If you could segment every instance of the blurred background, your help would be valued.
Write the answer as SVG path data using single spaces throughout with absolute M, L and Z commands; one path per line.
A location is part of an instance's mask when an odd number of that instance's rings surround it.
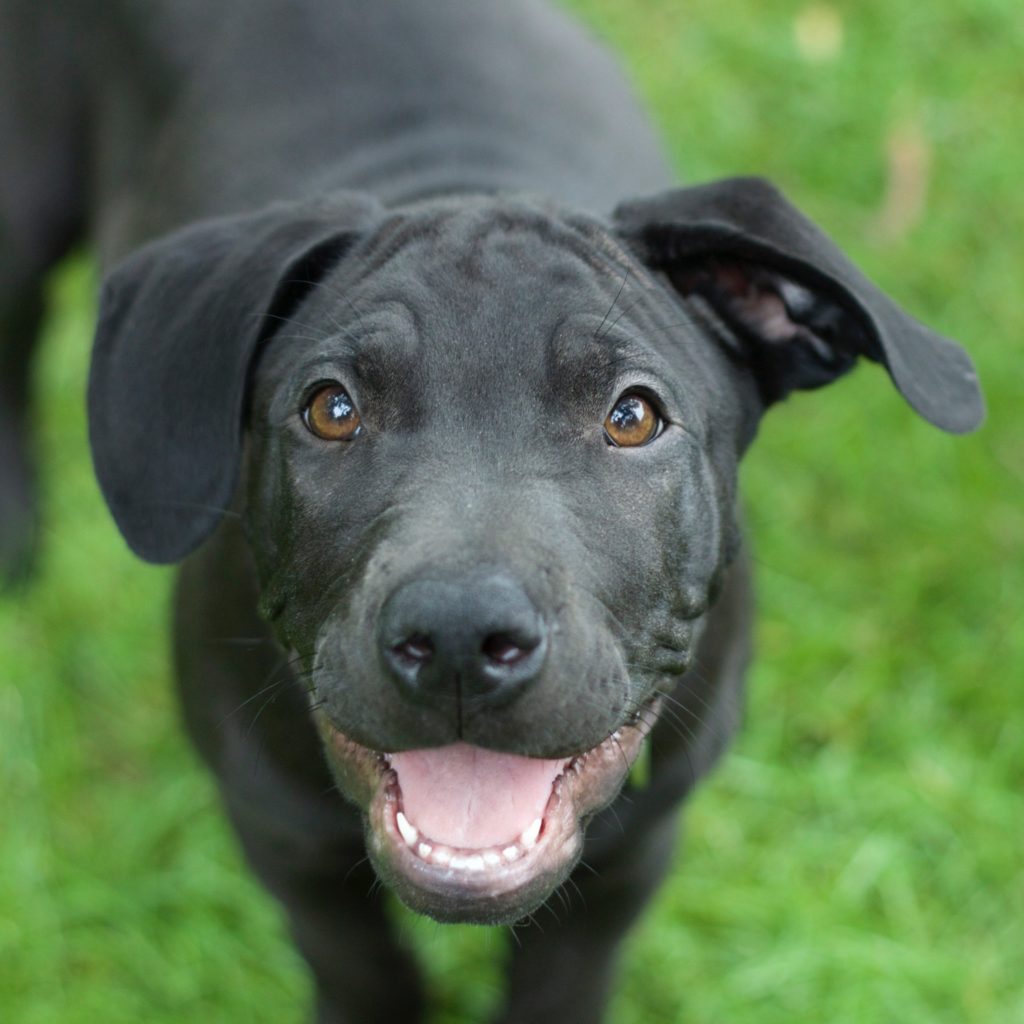
M 913 415 L 876 366 L 865 366 L 830 389 L 798 396 L 770 412 L 742 476 L 758 576 L 760 618 L 747 724 L 739 743 L 687 811 L 676 872 L 627 946 L 612 1024 L 791 1024 L 799 1022 L 1024 1023 L 1024 439 L 1024 9 L 1018 0 L 862 0 L 856 4 L 739 0 L 569 0 L 569 5 L 619 52 L 662 129 L 682 181 L 753 172 L 775 179 L 890 294 L 930 325 L 962 341 L 977 361 L 990 408 L 986 426 L 971 437 L 944 436 Z M 96 283 L 87 254 L 78 254 L 52 282 L 53 310 L 38 371 L 37 421 L 43 442 L 45 507 L 43 562 L 32 589 L 0 601 L 0 1020 L 22 1024 L 208 1021 L 303 1022 L 309 985 L 274 905 L 243 868 L 209 782 L 180 734 L 167 672 L 168 572 L 139 564 L 125 550 L 99 499 L 86 450 L 83 393 Z M 496 967 L 508 935 L 477 928 L 446 928 L 402 916 L 402 928 L 425 952 L 444 1024 L 479 1022 L 501 995 Z

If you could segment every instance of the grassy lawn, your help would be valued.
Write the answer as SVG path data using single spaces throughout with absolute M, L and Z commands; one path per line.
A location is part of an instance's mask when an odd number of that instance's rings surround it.
M 946 437 L 913 416 L 877 367 L 865 367 L 833 388 L 797 397 L 771 413 L 743 473 L 748 517 L 759 568 L 759 648 L 745 733 L 722 768 L 691 804 L 673 878 L 629 943 L 612 1024 L 862 1024 L 1017 1024 L 1024 1021 L 1024 378 L 1024 9 L 1018 0 L 878 0 L 836 5 L 726 0 L 572 0 L 572 5 L 623 53 L 687 181 L 746 171 L 769 175 L 832 233 L 876 280 L 922 319 L 964 342 L 978 363 L 990 408 L 985 429 L 967 438 Z M 54 281 L 54 311 L 39 369 L 38 414 L 45 465 L 45 553 L 36 586 L 0 607 L 0 1020 L 18 1024 L 210 1021 L 302 1022 L 309 986 L 274 906 L 244 871 L 209 784 L 179 733 L 167 678 L 166 620 L 171 573 L 136 563 L 123 547 L 99 499 L 86 452 L 82 400 L 94 285 L 89 263 L 78 258 Z M 445 1024 L 478 1022 L 499 994 L 495 966 L 505 935 L 402 918 L 411 940 L 424 946 Z

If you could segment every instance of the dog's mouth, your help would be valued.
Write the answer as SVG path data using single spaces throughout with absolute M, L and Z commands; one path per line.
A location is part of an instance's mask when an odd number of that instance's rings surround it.
M 365 812 L 368 853 L 379 875 L 410 908 L 443 921 L 510 923 L 534 911 L 569 874 L 580 857 L 586 821 L 615 798 L 658 715 L 659 701 L 653 700 L 599 744 L 568 758 L 545 759 L 495 751 L 466 743 L 387 754 L 360 745 L 337 729 L 321 710 L 315 716 L 340 788 Z

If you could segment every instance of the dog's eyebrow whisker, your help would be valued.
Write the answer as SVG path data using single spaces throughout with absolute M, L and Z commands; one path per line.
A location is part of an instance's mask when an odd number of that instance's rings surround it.
M 349 295 L 341 291 L 333 285 L 323 280 L 314 280 L 292 279 L 292 283 L 309 286 L 329 292 L 341 301 L 345 302 L 357 317 L 363 315 L 357 307 Z
M 253 319 L 262 319 L 262 321 L 275 321 L 281 324 L 292 324 L 296 327 L 313 333 L 306 336 L 311 341 L 328 341 L 331 336 L 323 330 L 322 326 L 317 324 L 307 324 L 292 316 L 283 316 L 279 313 L 259 312 L 251 314 Z
M 625 286 L 631 271 L 631 267 L 627 266 L 623 275 L 622 281 L 611 303 L 593 337 L 599 341 L 602 339 L 602 331 Z
M 329 340 L 329 336 L 317 336 L 292 332 L 288 332 L 277 335 L 277 340 L 284 342 L 291 341 L 307 341 L 319 343 Z
M 360 318 L 362 314 L 350 297 L 333 286 L 322 280 L 290 279 L 290 283 L 326 291 L 347 305 L 356 318 Z M 350 331 L 329 309 L 326 314 L 335 328 L 351 340 L 359 340 Z
M 643 301 L 645 296 L 641 294 L 629 305 L 622 310 L 608 326 L 598 340 L 602 340 L 608 337 L 612 331 L 620 321 Z
M 329 335 L 321 331 L 317 325 L 312 324 L 299 320 L 294 317 L 281 315 L 266 311 L 261 312 L 254 312 L 251 316 L 255 319 L 273 320 L 287 324 L 293 324 L 299 327 L 316 333 L 316 340 L 324 341 L 328 339 Z

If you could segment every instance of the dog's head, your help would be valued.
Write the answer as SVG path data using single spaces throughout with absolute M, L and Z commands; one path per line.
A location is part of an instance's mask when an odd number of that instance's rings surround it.
M 958 347 L 914 321 L 867 281 L 823 235 L 767 184 L 742 178 L 628 203 L 604 222 L 520 198 L 443 199 L 390 211 L 356 195 L 199 224 L 138 251 L 105 284 L 90 389 L 91 436 L 100 483 L 127 541 L 143 558 L 163 562 L 182 558 L 210 534 L 233 495 L 246 448 L 244 517 L 262 587 L 262 611 L 308 670 L 320 733 L 340 786 L 365 812 L 369 851 L 379 872 L 411 906 L 445 919 L 511 920 L 530 910 L 567 876 L 579 855 L 584 821 L 616 795 L 664 693 L 687 671 L 706 613 L 738 544 L 734 515 L 736 468 L 765 408 L 791 391 L 835 380 L 861 356 L 882 364 L 908 402 L 929 421 L 953 433 L 973 429 L 983 412 L 971 363 Z

